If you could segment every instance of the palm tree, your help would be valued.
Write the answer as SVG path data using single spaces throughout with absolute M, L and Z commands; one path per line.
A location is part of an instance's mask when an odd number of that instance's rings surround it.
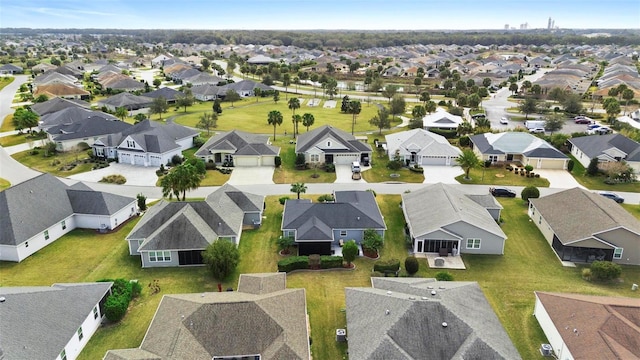
M 292 98 L 288 100 L 288 108 L 292 110 L 292 116 L 295 117 L 295 111 L 300 108 L 300 102 L 298 98 L 296 97 L 292 97 Z M 294 121 L 293 137 L 295 138 L 297 131 L 297 122 Z
M 310 113 L 304 113 L 302 117 L 302 125 L 306 127 L 307 131 L 309 131 L 309 127 L 313 125 L 315 121 L 314 115 Z
M 302 120 L 302 118 L 300 114 L 296 114 L 292 116 L 292 120 L 294 129 L 294 140 L 296 135 L 296 133 L 298 126 L 298 122 L 299 124 Z
M 360 101 L 356 100 L 350 100 L 347 110 L 348 113 L 352 114 L 353 118 L 352 119 L 352 136 L 354 133 L 354 128 L 356 121 L 357 116 L 361 111 L 362 107 Z
M 300 199 L 300 193 L 306 193 L 307 187 L 304 183 L 297 182 L 292 184 L 291 185 L 291 192 L 295 192 L 297 195 L 297 199 Z
M 162 178 L 160 184 L 162 187 L 163 196 L 171 198 L 174 194 L 179 201 L 180 199 L 180 193 L 182 193 L 182 201 L 186 201 L 186 191 L 194 190 L 199 187 L 202 179 L 202 177 L 194 166 L 188 163 L 185 163 L 178 166 Z
M 128 114 L 127 109 L 124 107 L 118 107 L 115 112 L 115 116 L 119 118 L 120 118 L 123 122 Z
M 472 168 L 476 168 L 480 166 L 481 161 L 472 149 L 464 149 L 461 155 L 457 159 L 458 165 L 462 167 L 465 171 L 465 179 L 469 181 L 469 173 Z
M 269 112 L 268 117 L 268 123 L 273 126 L 274 130 L 274 142 L 276 138 L 276 126 L 277 126 L 281 125 L 283 121 L 283 117 L 280 111 L 276 110 L 273 110 Z

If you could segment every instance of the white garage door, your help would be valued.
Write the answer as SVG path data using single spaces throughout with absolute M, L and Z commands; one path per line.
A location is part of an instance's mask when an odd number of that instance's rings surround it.
M 259 164 L 259 157 L 255 157 L 251 156 L 252 157 L 234 157 L 234 166 L 258 166 Z
M 353 162 L 355 161 L 359 161 L 359 157 L 358 155 L 348 154 L 334 154 L 333 159 L 334 157 L 334 164 L 339 165 L 349 165 Z
M 262 165 L 265 166 L 274 166 L 275 164 L 275 157 L 271 156 L 263 156 L 262 159 Z
M 131 154 L 125 153 L 121 153 L 119 157 L 119 162 L 125 164 L 131 164 Z
M 545 169 L 563 169 L 564 167 L 564 160 L 560 160 L 542 159 L 541 165 L 540 168 Z
M 422 159 L 422 165 L 446 165 L 446 156 L 423 156 Z
M 135 165 L 139 165 L 144 166 L 145 164 L 145 155 L 134 154 L 134 163 Z
M 161 162 L 161 160 L 160 156 L 150 156 L 150 165 L 153 166 L 160 166 Z

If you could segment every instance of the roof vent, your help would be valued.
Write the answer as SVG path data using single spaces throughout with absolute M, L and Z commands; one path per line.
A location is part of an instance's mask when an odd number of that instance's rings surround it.
M 433 286 L 427 286 L 427 289 L 433 289 Z
M 432 290 L 431 293 L 432 296 L 435 296 L 436 295 L 436 291 L 434 290 Z
M 428 300 L 428 298 L 426 297 L 421 297 L 422 300 Z
M 390 310 L 388 309 L 385 310 L 385 315 L 389 315 L 390 314 Z
M 446 287 L 442 286 L 440 286 L 439 289 L 446 289 Z
M 2 303 L 6 301 L 6 299 L 3 295 L 1 298 L 0 296 L 0 303 Z
M 411 300 L 415 300 L 415 297 L 411 296 L 408 298 Z
M 388 295 L 392 295 L 392 291 L 387 291 L 386 294 Z
M 445 322 L 442 322 L 442 327 L 445 328 L 449 325 Z

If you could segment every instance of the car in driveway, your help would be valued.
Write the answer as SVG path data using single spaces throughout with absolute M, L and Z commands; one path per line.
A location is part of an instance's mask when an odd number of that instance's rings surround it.
M 545 133 L 545 129 L 543 128 L 533 128 L 529 130 L 531 134 L 532 133 L 539 133 L 543 134 Z
M 615 201 L 618 203 L 623 203 L 625 199 L 616 194 L 612 192 L 604 191 L 599 191 L 598 194 L 605 197 Z
M 501 124 L 507 125 L 509 123 L 507 118 L 505 117 L 501 117 L 500 121 L 500 125 Z
M 604 126 L 600 126 L 595 128 L 587 130 L 587 134 L 593 135 L 597 134 L 602 135 L 611 133 L 613 131 L 609 128 Z
M 509 197 L 513 198 L 517 195 L 514 191 L 507 188 L 501 187 L 491 187 L 490 189 L 489 187 L 489 192 L 495 197 Z
M 593 120 L 587 117 L 576 116 L 574 119 L 575 124 L 592 124 L 593 122 Z

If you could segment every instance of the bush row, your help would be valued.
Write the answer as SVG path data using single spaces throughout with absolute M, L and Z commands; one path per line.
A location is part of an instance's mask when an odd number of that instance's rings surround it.
M 388 260 L 381 260 L 377 261 L 374 265 L 374 271 L 382 273 L 390 271 L 395 272 L 400 270 L 400 261 L 397 259 L 390 259 Z
M 309 256 L 293 256 L 280 260 L 278 263 L 278 272 L 290 272 L 294 270 L 303 269 L 309 269 Z M 343 264 L 343 258 L 340 256 L 320 256 L 320 266 L 322 269 L 337 268 L 342 268 Z
M 114 280 L 108 279 L 104 279 L 97 282 L 113 282 L 112 293 L 107 298 L 104 305 L 104 310 L 106 318 L 112 322 L 116 322 L 122 319 L 126 313 L 130 302 L 132 299 L 140 295 L 142 289 L 140 284 L 136 281 L 128 281 L 124 279 L 118 279 Z

